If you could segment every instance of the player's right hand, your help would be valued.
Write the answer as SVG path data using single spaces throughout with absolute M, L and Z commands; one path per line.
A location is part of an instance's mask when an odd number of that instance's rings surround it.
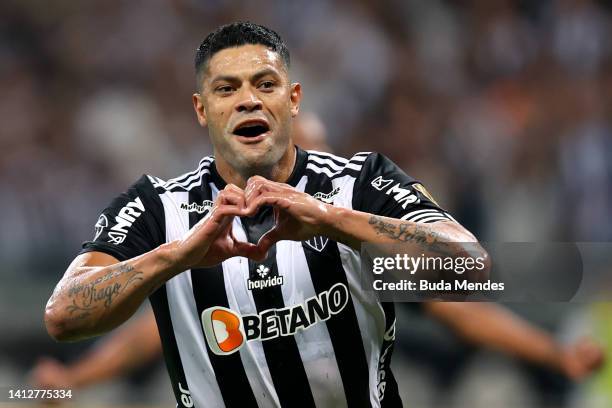
M 233 217 L 247 215 L 244 191 L 233 184 L 229 184 L 219 194 L 209 214 L 190 229 L 182 239 L 177 242 L 174 251 L 176 266 L 181 270 L 208 267 L 218 264 L 226 259 L 236 256 L 242 256 L 252 258 L 257 258 L 261 255 L 255 244 L 236 240 L 232 232 Z
M 44 389 L 70 389 L 75 387 L 75 382 L 68 367 L 56 360 L 45 356 L 38 361 L 30 374 L 30 384 L 34 387 Z

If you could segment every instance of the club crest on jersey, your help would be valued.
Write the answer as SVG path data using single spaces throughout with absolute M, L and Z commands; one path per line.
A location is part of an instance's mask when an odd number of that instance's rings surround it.
M 200 316 L 207 343 L 211 351 L 218 355 L 230 355 L 240 350 L 246 342 L 257 340 L 265 341 L 283 336 L 290 336 L 301 330 L 305 330 L 317 323 L 324 321 L 341 312 L 347 306 L 349 295 L 347 287 L 341 283 L 337 283 L 328 290 L 306 300 L 305 303 L 279 309 L 270 309 L 264 310 L 257 314 L 241 315 L 226 307 L 216 306 L 205 309 Z
M 95 225 L 95 235 L 93 239 L 93 241 L 97 240 L 105 228 L 108 227 L 108 220 L 106 216 L 107 215 L 101 214 L 98 219 Z
M 108 231 L 109 242 L 116 245 L 123 243 L 129 231 L 129 229 L 136 220 L 139 217 L 145 212 L 145 208 L 139 196 L 136 199 L 126 204 L 119 212 L 115 219 L 115 225 Z
M 264 265 L 259 265 L 256 271 L 260 279 L 247 279 L 247 286 L 248 290 L 261 289 L 270 287 L 279 286 L 283 285 L 284 281 L 284 277 L 280 275 L 276 276 L 268 276 L 270 269 Z
M 195 212 L 199 214 L 207 214 L 212 208 L 214 204 L 214 202 L 209 200 L 204 200 L 202 204 L 192 203 L 189 204 L 185 203 L 181 203 L 180 208 L 187 211 L 188 212 Z
M 316 236 L 306 241 L 303 241 L 306 245 L 315 250 L 319 252 L 322 252 L 325 248 L 329 240 L 327 237 L 321 236 Z

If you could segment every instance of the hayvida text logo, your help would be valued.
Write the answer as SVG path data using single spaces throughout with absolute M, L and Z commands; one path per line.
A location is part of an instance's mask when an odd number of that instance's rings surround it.
M 240 350 L 246 342 L 256 340 L 265 341 L 283 336 L 290 336 L 301 330 L 305 330 L 317 323 L 324 321 L 341 312 L 346 307 L 349 296 L 347 287 L 341 283 L 337 283 L 328 290 L 306 300 L 304 304 L 300 304 L 280 309 L 267 309 L 257 314 L 241 315 L 230 309 L 219 306 L 214 306 L 203 311 L 201 317 L 207 343 L 212 352 L 218 355 L 230 355 Z

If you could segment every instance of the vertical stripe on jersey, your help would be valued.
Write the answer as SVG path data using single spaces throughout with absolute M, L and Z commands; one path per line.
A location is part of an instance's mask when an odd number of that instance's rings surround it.
M 216 355 L 206 346 L 207 351 L 226 407 L 247 407 L 258 406 L 250 385 L 239 353 L 228 355 Z M 219 306 L 230 308 L 225 288 L 223 269 L 221 265 L 208 268 L 195 269 L 191 270 L 191 279 L 197 311 L 197 316 L 201 316 L 203 311 L 210 307 Z M 189 203 L 201 203 L 203 195 L 200 189 L 195 189 L 189 192 Z M 204 215 L 192 211 L 189 215 L 189 227 L 192 228 Z M 201 335 L 205 337 L 204 330 L 201 325 Z M 210 187 L 206 185 L 201 188 L 209 189 Z M 212 197 L 210 192 L 205 196 Z
M 344 270 L 354 272 L 346 274 L 353 299 L 359 299 L 354 304 L 365 352 L 368 357 L 370 392 L 370 399 L 373 406 L 381 406 L 378 390 L 379 382 L 378 373 L 380 357 L 384 351 L 384 335 L 387 330 L 387 321 L 391 316 L 387 311 L 386 306 L 380 303 L 370 290 L 364 288 L 361 276 L 361 261 L 358 251 L 338 242 L 338 247 L 342 264 Z M 333 179 L 333 187 L 341 190 L 334 200 L 334 204 L 341 207 L 352 209 L 355 178 L 349 176 Z M 401 401 L 397 389 L 390 388 L 385 390 L 385 399 L 397 401 L 401 407 Z M 392 375 L 389 367 L 386 375 Z
M 195 407 L 225 407 L 221 394 L 212 366 L 207 354 L 205 340 L 202 335 L 202 325 L 197 312 L 190 279 L 189 270 L 167 281 L 165 285 L 173 332 L 176 342 L 191 396 Z M 180 203 L 188 202 L 188 194 L 184 192 L 167 192 L 159 196 L 164 206 L 166 231 L 166 238 L 168 242 L 181 238 L 189 228 L 187 212 L 180 209 Z
M 360 340 L 362 336 L 354 307 L 351 291 L 349 290 L 349 300 L 344 310 L 339 314 L 326 321 L 341 377 L 347 402 L 349 407 L 371 407 L 368 364 L 363 344 Z M 335 284 L 339 282 L 345 285 L 349 289 L 346 275 L 341 261 L 338 247 L 336 243 L 330 240 L 321 253 L 317 252 L 306 245 L 303 245 L 314 288 L 317 293 L 328 290 Z M 308 182 L 305 191 L 312 196 L 317 192 L 322 192 L 326 193 L 333 190 L 331 180 L 326 179 L 324 183 Z
M 309 326 L 304 330 L 298 330 L 294 335 L 312 392 L 316 407 L 327 407 L 342 408 L 347 406 L 343 385 L 326 322 L 320 322 Z M 284 283 L 281 287 L 284 301 L 286 305 L 305 304 L 308 299 L 313 298 L 317 295 L 310 275 L 302 242 L 285 240 L 277 243 L 277 249 L 276 258 L 279 274 L 284 277 Z M 304 175 L 295 188 L 303 192 L 308 178 Z
M 262 341 L 263 348 L 268 366 L 281 406 L 286 407 L 315 407 L 314 400 L 297 345 L 294 336 L 278 336 L 278 337 Z M 273 310 L 285 308 L 281 288 L 277 286 L 251 290 L 258 314 L 269 309 L 269 313 L 277 313 Z M 274 221 L 272 211 L 269 207 L 262 210 L 256 217 L 256 222 L 249 219 L 242 219 L 242 224 L 249 242 L 257 243 L 262 234 L 272 228 Z M 276 244 L 270 250 L 267 259 L 260 263 L 249 260 L 249 271 L 250 279 L 254 280 L 258 279 L 257 269 L 262 265 L 269 269 L 267 277 L 278 276 L 278 268 L 276 262 Z
M 379 358 L 378 378 L 379 382 L 377 387 L 378 393 L 382 408 L 391 408 L 402 407 L 402 404 L 396 380 L 390 368 L 390 363 L 395 341 L 395 332 L 396 324 L 394 304 L 391 302 L 383 302 L 382 305 L 385 315 L 385 332 Z
M 171 384 L 178 406 L 182 408 L 189 408 L 190 399 L 190 395 L 184 395 L 183 391 L 188 389 L 187 383 L 178 348 L 171 320 L 165 284 L 149 297 L 153 309 L 160 336 L 164 358 L 170 378 Z
M 279 407 L 280 403 L 267 364 L 263 347 L 261 341 L 249 341 L 239 351 L 247 376 L 259 407 Z M 222 262 L 224 277 L 225 289 L 230 309 L 235 311 L 242 315 L 257 315 L 257 310 L 251 292 L 247 287 L 247 280 L 249 276 L 249 268 L 248 259 L 241 257 L 232 257 Z M 232 232 L 235 238 L 243 243 L 247 241 L 246 234 L 239 217 L 233 219 Z M 215 199 L 220 191 L 214 183 L 209 183 L 212 194 L 211 199 Z

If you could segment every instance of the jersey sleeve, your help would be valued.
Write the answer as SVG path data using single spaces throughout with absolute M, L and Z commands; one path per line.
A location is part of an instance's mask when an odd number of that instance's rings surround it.
M 454 220 L 447 212 L 440 207 L 421 183 L 406 174 L 392 161 L 380 153 L 371 153 L 366 160 L 354 185 L 353 209 L 377 215 L 423 223 Z
M 94 226 L 94 235 L 92 240 L 84 242 L 80 253 L 95 251 L 103 252 L 115 257 L 120 261 L 126 260 L 150 251 L 165 242 L 164 215 L 163 205 L 156 191 L 147 176 L 143 176 L 126 191 L 111 201 L 110 205 L 103 210 Z

